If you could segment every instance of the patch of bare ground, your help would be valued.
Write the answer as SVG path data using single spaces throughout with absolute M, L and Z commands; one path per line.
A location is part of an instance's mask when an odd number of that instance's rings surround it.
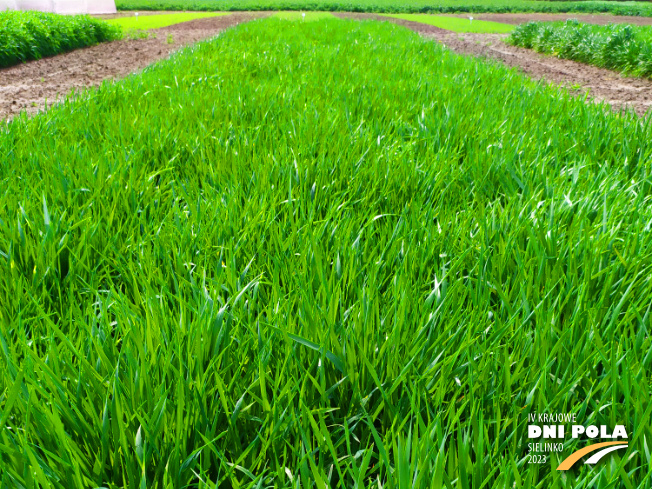
M 113 80 L 122 78 L 168 56 L 173 52 L 183 47 L 214 36 L 225 29 L 270 14 L 262 12 L 251 13 L 247 12 L 195 20 L 151 31 L 156 36 L 145 39 L 128 39 L 102 44 L 53 57 L 30 62 L 0 70 L 0 120 L 12 118 L 23 110 L 30 114 L 43 110 L 47 101 L 48 106 L 71 93 L 73 89 L 77 91 L 100 85 L 105 80 Z
M 588 93 L 588 100 L 595 102 L 603 101 L 611 105 L 614 110 L 619 111 L 629 107 L 642 116 L 652 107 L 652 80 L 640 78 L 623 77 L 616 72 L 572 61 L 544 55 L 531 50 L 512 46 L 504 42 L 505 35 L 493 34 L 485 34 L 455 33 L 425 24 L 370 14 L 356 14 L 340 13 L 335 15 L 342 18 L 364 19 L 388 21 L 407 27 L 459 54 L 470 55 L 498 61 L 510 67 L 515 67 L 532 78 L 565 87 L 572 93 L 582 97 Z

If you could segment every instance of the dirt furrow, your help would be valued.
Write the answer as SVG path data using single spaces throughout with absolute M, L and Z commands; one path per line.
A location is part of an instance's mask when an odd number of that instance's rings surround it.
M 475 19 L 491 21 L 516 25 L 532 21 L 564 21 L 570 19 L 574 19 L 588 23 L 604 25 L 611 23 L 624 23 L 638 25 L 652 25 L 652 17 L 620 16 L 609 14 L 592 14 L 570 13 L 557 14 L 537 13 L 523 13 L 519 14 L 503 13 L 470 13 L 468 14 L 443 14 L 441 15 L 463 18 L 467 18 L 471 16 Z

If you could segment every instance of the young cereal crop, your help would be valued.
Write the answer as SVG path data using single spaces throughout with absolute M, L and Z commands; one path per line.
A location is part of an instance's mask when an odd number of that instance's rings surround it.
M 652 27 L 615 24 L 605 26 L 581 23 L 576 20 L 569 20 L 563 23 L 532 22 L 518 26 L 513 32 L 509 39 L 512 44 L 552 55 L 622 72 L 628 75 L 652 77 Z
M 216 12 L 212 13 L 185 12 L 174 14 L 150 15 L 119 17 L 105 21 L 120 28 L 125 32 L 137 31 L 153 29 L 157 29 L 173 25 L 203 18 L 226 15 L 228 14 Z
M 138 74 L 104 86 L 30 119 L 20 116 L 0 130 L 0 487 L 212 488 L 565 488 L 650 487 L 649 459 L 652 361 L 649 316 L 652 293 L 651 126 L 632 114 L 616 115 L 500 66 L 456 55 L 393 23 L 338 21 L 295 22 L 271 18 L 226 31 L 216 39 L 188 48 Z M 529 464 L 525 433 L 528 412 L 571 412 L 595 425 L 619 421 L 628 427 L 630 450 L 594 468 L 584 465 L 560 475 L 556 452 L 543 464 Z
M 340 11 L 386 13 L 445 13 L 468 12 L 493 12 L 497 13 L 514 12 L 535 12 L 558 13 L 574 12 L 579 13 L 610 13 L 618 15 L 652 16 L 652 7 L 649 2 L 629 1 L 625 2 L 613 1 L 563 1 L 523 0 L 361 0 L 317 0 L 309 2 L 302 0 L 115 0 L 119 10 L 155 10 L 232 11 L 253 10 Z
M 68 16 L 32 11 L 0 11 L 0 68 L 14 65 L 21 62 L 38 59 L 89 46 L 102 42 L 114 40 L 121 37 L 121 31 L 118 27 L 112 26 L 103 21 L 87 16 Z

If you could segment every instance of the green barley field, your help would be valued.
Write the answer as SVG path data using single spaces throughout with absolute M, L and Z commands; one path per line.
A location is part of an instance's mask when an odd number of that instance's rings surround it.
M 20 117 L 0 127 L 0 488 L 396 488 L 565 488 L 651 488 L 651 369 L 650 312 L 652 301 L 652 129 L 649 120 L 589 103 L 498 65 L 456 55 L 394 24 L 323 19 L 307 22 L 271 18 L 239 26 L 120 81 L 80 94 L 34 118 Z M 582 464 L 565 473 L 556 470 L 563 456 L 554 452 L 541 464 L 528 459 L 527 418 L 534 412 L 573 412 L 583 424 L 626 425 L 629 446 L 594 467 Z M 566 441 L 565 455 L 587 443 L 583 439 Z

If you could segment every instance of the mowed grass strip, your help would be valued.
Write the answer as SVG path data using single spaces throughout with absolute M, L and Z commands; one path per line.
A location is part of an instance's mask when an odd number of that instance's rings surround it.
M 435 26 L 449 31 L 464 33 L 508 33 L 514 30 L 514 26 L 512 25 L 489 21 L 473 20 L 472 17 L 468 19 L 463 19 L 455 17 L 440 16 L 436 16 L 424 14 L 383 14 L 384 16 L 397 18 L 410 21 L 422 23 Z
M 120 30 L 103 21 L 87 16 L 69 16 L 31 11 L 0 11 L 0 68 L 11 66 L 26 61 L 34 60 L 117 39 L 121 36 Z
M 509 488 L 648 487 L 651 346 L 648 315 L 652 301 L 652 185 L 649 174 L 652 128 L 632 114 L 617 115 L 499 66 L 456 55 L 395 24 L 330 20 L 307 23 L 268 19 L 239 26 L 114 84 L 110 83 L 33 118 L 18 118 L 0 129 L 0 474 L 8 487 L 104 488 L 258 487 Z M 583 464 L 561 478 L 555 469 L 565 454 L 551 454 L 545 464 L 527 464 L 527 413 L 571 412 L 584 423 L 627 426 L 630 449 L 593 468 Z M 587 444 L 584 439 L 567 443 L 569 452 Z
M 228 13 L 202 12 L 184 12 L 184 13 L 152 15 L 148 15 L 121 17 L 107 20 L 108 23 L 118 26 L 124 31 L 143 30 L 157 29 L 198 19 L 226 15 Z
M 576 20 L 569 20 L 565 22 L 546 23 L 542 22 L 531 22 L 518 26 L 507 41 L 513 44 L 555 56 L 618 71 L 628 75 L 652 78 L 652 27 L 621 24 L 597 25 L 582 23 Z

